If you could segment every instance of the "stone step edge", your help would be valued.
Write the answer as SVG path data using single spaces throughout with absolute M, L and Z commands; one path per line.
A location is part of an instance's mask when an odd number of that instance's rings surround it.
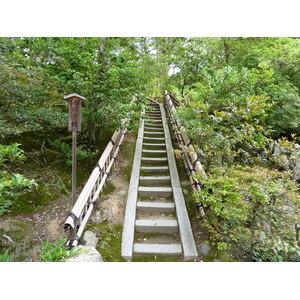
M 166 213 L 170 213 L 175 212 L 175 205 L 174 203 L 160 202 L 139 201 L 137 203 L 137 209 L 142 212 L 149 212 Z
M 142 196 L 149 197 L 169 197 L 173 195 L 173 191 L 172 188 L 168 187 L 160 187 L 154 186 L 156 187 L 150 186 L 139 186 L 138 189 L 138 195 L 144 197 Z
M 155 167 L 155 166 L 146 167 L 142 166 L 141 168 L 140 166 L 140 171 L 149 172 L 165 172 L 169 171 L 169 167 L 167 166 L 159 166 Z
M 134 243 L 133 250 L 134 254 L 138 255 L 139 254 L 154 254 L 173 255 L 181 255 L 182 253 L 182 248 L 180 244 L 148 244 Z
M 151 153 L 155 154 L 155 153 L 159 154 L 163 154 L 166 153 L 166 150 L 157 150 L 143 149 L 142 152 L 145 153 Z
M 135 228 L 136 232 L 149 233 L 156 233 L 173 234 L 177 232 L 178 232 L 178 224 L 177 220 L 174 219 L 170 220 L 166 220 L 154 219 L 156 220 L 150 219 L 151 220 L 145 219 L 135 220 Z
M 158 143 L 160 144 L 154 143 L 143 143 L 143 146 L 146 146 L 151 147 L 149 146 L 154 147 L 164 147 L 167 145 L 164 143 Z
M 142 157 L 141 160 L 143 161 L 147 161 L 160 162 L 160 161 L 164 162 L 168 160 L 167 157 L 158 158 L 156 157 Z

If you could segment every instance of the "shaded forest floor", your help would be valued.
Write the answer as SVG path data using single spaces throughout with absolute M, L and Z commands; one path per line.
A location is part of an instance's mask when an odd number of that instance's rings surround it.
M 51 135 L 49 134 L 33 135 L 35 136 L 26 135 L 19 137 L 15 137 L 17 143 L 21 144 L 27 158 L 25 162 L 14 168 L 14 172 L 23 174 L 28 178 L 34 178 L 38 184 L 38 187 L 20 196 L 6 213 L 0 217 L 0 254 L 7 250 L 13 261 L 40 261 L 40 254 L 43 247 L 42 242 L 47 240 L 52 241 L 66 237 L 63 227 L 64 222 L 67 217 L 67 211 L 70 211 L 72 207 L 71 200 L 71 166 L 66 165 L 64 160 L 57 155 L 57 152 L 49 147 L 47 142 Z M 95 164 L 95 160 L 90 159 L 87 161 L 82 161 L 78 162 L 77 191 L 78 196 L 89 176 L 92 169 Z M 63 132 L 56 133 L 56 136 L 64 136 L 69 133 Z M 9 143 L 16 141 L 12 140 Z

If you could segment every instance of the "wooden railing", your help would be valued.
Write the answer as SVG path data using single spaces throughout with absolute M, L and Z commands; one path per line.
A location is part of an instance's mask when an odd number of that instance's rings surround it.
M 69 231 L 69 239 L 67 245 L 70 246 L 77 246 L 80 238 L 85 228 L 93 210 L 95 203 L 103 189 L 107 180 L 107 179 L 112 171 L 112 168 L 116 159 L 123 141 L 125 134 L 127 131 L 126 126 L 129 120 L 129 119 L 122 120 L 122 128 L 119 128 L 115 131 L 100 158 L 79 196 L 66 221 L 65 220 L 64 228 Z
M 149 97 L 147 97 L 147 101 L 148 100 L 153 103 L 155 104 L 159 104 L 160 103 L 156 101 L 156 100 Z
M 195 178 L 195 175 L 205 174 L 204 170 L 193 145 L 190 139 L 186 133 L 186 129 L 184 127 L 176 117 L 176 110 L 175 105 L 180 106 L 179 101 L 174 98 L 168 91 L 165 91 L 165 105 L 168 113 L 169 119 L 171 125 L 172 131 L 175 137 L 184 162 L 185 168 L 187 172 L 192 189 L 196 192 L 201 190 L 201 184 L 198 179 Z M 200 215 L 204 218 L 205 213 L 203 204 L 199 203 L 198 207 Z

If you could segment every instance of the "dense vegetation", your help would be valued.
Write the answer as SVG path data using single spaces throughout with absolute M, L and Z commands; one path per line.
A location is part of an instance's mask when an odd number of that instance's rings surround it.
M 77 93 L 87 97 L 83 109 L 83 125 L 79 140 L 78 159 L 84 161 L 97 156 L 113 130 L 119 126 L 123 118 L 130 117 L 133 125 L 135 120 L 139 118 L 139 109 L 148 95 L 160 99 L 166 88 L 181 101 L 177 114 L 195 145 L 206 172 L 200 179 L 203 185 L 202 191 L 194 196 L 195 201 L 203 201 L 207 208 L 203 225 L 209 234 L 211 242 L 221 250 L 243 253 L 251 261 L 284 261 L 299 260 L 300 199 L 299 195 L 300 153 L 298 139 L 300 124 L 300 40 L 296 38 L 0 38 L 0 179 L 0 214 L 4 214 L 22 194 L 37 187 L 37 178 L 22 175 L 18 167 L 25 159 L 24 150 L 26 146 L 29 158 L 34 142 L 37 148 L 50 150 L 69 166 L 71 154 L 70 138 L 66 129 L 68 108 L 63 96 L 70 93 Z M 21 145 L 30 135 L 34 140 L 33 145 Z M 132 107 L 130 103 L 134 94 L 139 99 Z
M 0 215 L 12 204 L 12 199 L 17 197 L 24 190 L 34 184 L 34 180 L 25 179 L 22 175 L 12 173 L 14 165 L 8 164 L 17 161 L 22 161 L 26 158 L 22 153 L 20 141 L 29 145 L 22 145 L 30 151 L 39 149 L 54 153 L 69 165 L 71 161 L 71 140 L 67 131 L 67 122 L 68 110 L 67 101 L 62 100 L 64 95 L 72 93 L 77 93 L 87 97 L 83 109 L 83 130 L 79 137 L 79 145 L 77 151 L 78 161 L 90 158 L 97 158 L 100 151 L 107 142 L 115 128 L 119 127 L 122 119 L 130 116 L 132 121 L 139 117 L 138 109 L 145 99 L 147 91 L 156 84 L 153 80 L 156 68 L 147 68 L 152 64 L 156 64 L 154 58 L 149 55 L 146 45 L 146 40 L 142 38 L 0 38 L 0 143 L 8 145 L 11 140 L 19 143 L 0 147 L 1 180 L 0 193 Z M 130 104 L 133 96 L 139 97 L 140 101 Z M 41 157 L 31 157 L 39 162 Z M 48 159 L 43 156 L 42 160 Z M 10 169 L 10 173 L 5 169 Z
M 177 115 L 187 129 L 190 136 L 198 148 L 199 155 L 206 170 L 206 175 L 199 178 L 203 184 L 202 191 L 194 195 L 196 200 L 207 205 L 207 215 L 203 223 L 210 235 L 211 242 L 221 250 L 230 248 L 240 251 L 251 261 L 288 261 L 300 259 L 299 242 L 300 203 L 299 186 L 296 180 L 300 179 L 299 175 L 300 156 L 298 140 L 300 117 L 299 79 L 300 45 L 299 39 L 287 38 L 193 38 L 189 39 L 160 39 L 160 46 L 168 49 L 169 62 L 179 71 L 168 79 L 169 89 L 182 101 Z

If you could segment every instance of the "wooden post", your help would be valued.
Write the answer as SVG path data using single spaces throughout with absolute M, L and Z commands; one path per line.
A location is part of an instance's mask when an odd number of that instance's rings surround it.
M 72 203 L 74 207 L 74 205 L 76 201 L 76 143 L 77 131 L 81 131 L 81 101 L 86 99 L 84 97 L 77 94 L 71 94 L 69 95 L 64 97 L 64 98 L 69 100 L 69 131 L 72 131 Z
M 74 206 L 76 202 L 77 199 L 76 194 L 76 147 L 77 131 L 81 131 L 81 108 L 82 100 L 86 100 L 85 99 L 84 97 L 77 94 L 71 94 L 64 97 L 64 99 L 69 99 L 69 122 L 68 127 L 69 131 L 72 131 L 72 206 Z M 70 235 L 71 239 L 75 239 L 76 237 L 76 233 L 77 225 L 75 221 L 74 222 L 74 227 L 72 231 L 71 229 Z
M 76 143 L 77 133 L 78 132 L 74 131 L 72 133 L 72 204 L 74 207 L 77 198 L 76 195 L 76 159 Z

